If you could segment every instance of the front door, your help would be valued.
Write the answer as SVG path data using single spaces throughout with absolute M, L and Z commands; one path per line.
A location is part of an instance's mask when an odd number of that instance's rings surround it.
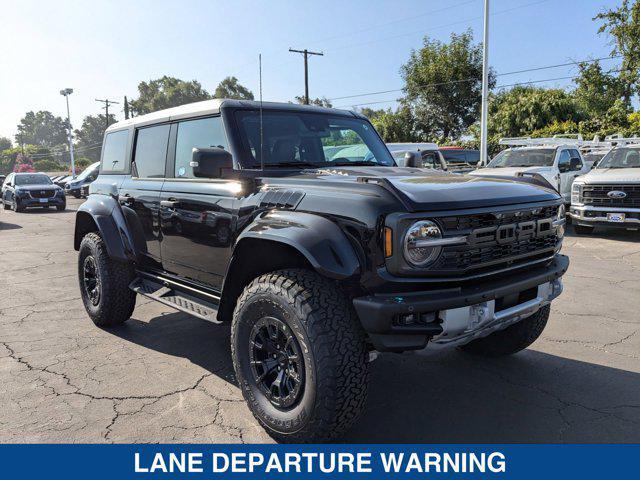
M 119 198 L 129 227 L 133 234 L 136 245 L 136 249 L 142 253 L 143 261 L 148 267 L 162 268 L 161 250 L 160 245 L 162 240 L 159 217 L 160 209 L 160 195 L 164 181 L 170 126 L 165 124 L 138 129 L 136 135 L 131 177 L 126 179 L 120 187 Z
M 237 182 L 219 179 L 195 178 L 191 164 L 193 148 L 228 147 L 220 116 L 179 122 L 175 125 L 175 155 L 170 157 L 167 175 L 161 194 L 161 220 L 162 242 L 161 246 L 163 267 L 167 272 L 195 280 L 217 289 L 221 288 L 222 282 L 231 253 L 233 218 L 232 214 L 238 186 Z
M 560 178 L 560 192 L 566 204 L 571 202 L 571 191 L 573 182 L 575 178 L 583 173 L 584 166 L 579 153 L 575 150 L 566 149 L 561 151 L 558 161 L 558 166 Z

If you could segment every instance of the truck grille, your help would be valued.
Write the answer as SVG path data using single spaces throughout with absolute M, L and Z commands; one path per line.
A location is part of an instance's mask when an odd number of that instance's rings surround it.
M 472 242 L 462 245 L 444 247 L 442 256 L 430 271 L 443 275 L 461 275 L 513 268 L 533 261 L 546 259 L 553 255 L 561 242 L 551 224 L 556 218 L 559 206 L 555 205 L 514 211 L 476 214 L 439 218 L 440 222 L 445 231 L 446 236 L 467 235 L 470 240 L 476 232 L 489 232 L 488 240 L 483 236 L 475 236 L 482 239 L 478 242 Z M 510 226 L 514 226 L 517 232 L 522 225 L 541 224 L 545 224 L 549 229 L 534 236 L 517 235 L 509 242 L 498 241 L 492 233 L 493 227 L 501 227 L 511 230 Z
M 609 207 L 621 207 L 636 208 L 640 207 L 640 185 L 593 185 L 585 184 L 582 188 L 582 202 L 586 205 Z M 624 192 L 627 196 L 623 198 L 612 198 L 608 196 L 608 193 L 614 191 Z
M 55 190 L 49 189 L 43 189 L 41 190 L 30 190 L 29 192 L 32 198 L 49 198 L 54 196 L 55 194 Z

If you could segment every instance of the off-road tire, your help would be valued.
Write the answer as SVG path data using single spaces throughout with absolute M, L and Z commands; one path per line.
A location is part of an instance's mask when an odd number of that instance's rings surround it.
M 509 355 L 516 353 L 528 347 L 540 336 L 546 325 L 550 314 L 550 306 L 547 305 L 531 316 L 510 326 L 503 330 L 498 331 L 486 337 L 475 340 L 461 347 L 462 350 L 475 354 L 487 357 L 497 357 Z
M 581 235 L 591 234 L 593 233 L 595 228 L 594 226 L 582 225 L 575 224 L 573 227 L 576 234 Z
M 94 323 L 100 327 L 108 327 L 122 324 L 129 319 L 135 307 L 136 295 L 129 287 L 135 276 L 133 268 L 128 264 L 116 261 L 109 257 L 104 241 L 98 233 L 89 233 L 82 240 L 79 251 L 78 273 L 79 283 L 82 299 L 88 314 Z M 85 260 L 88 256 L 92 256 L 95 264 L 100 285 L 99 299 L 95 306 L 85 288 L 84 281 L 84 268 Z
M 337 284 L 313 272 L 295 269 L 271 272 L 254 279 L 244 290 L 237 301 L 231 326 L 231 346 L 234 369 L 244 397 L 256 419 L 274 439 L 283 442 L 309 442 L 328 441 L 340 436 L 354 424 L 364 407 L 369 381 L 369 364 L 364 332 L 348 299 Z M 260 319 L 271 315 L 279 317 L 291 331 L 301 347 L 305 374 L 302 393 L 296 403 L 286 410 L 277 408 L 260 389 L 251 368 L 249 358 L 251 329 Z

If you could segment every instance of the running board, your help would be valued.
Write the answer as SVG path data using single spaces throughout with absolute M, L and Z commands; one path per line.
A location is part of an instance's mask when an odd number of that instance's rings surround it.
M 218 304 L 206 301 L 175 289 L 171 287 L 158 282 L 147 279 L 137 278 L 131 283 L 129 287 L 132 291 L 171 307 L 189 314 L 198 318 L 218 324 L 222 323 L 217 318 Z

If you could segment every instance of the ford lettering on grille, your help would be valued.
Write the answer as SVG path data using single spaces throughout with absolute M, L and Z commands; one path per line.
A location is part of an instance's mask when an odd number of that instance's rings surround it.
M 553 218 L 548 218 L 532 221 L 528 221 L 484 228 L 473 230 L 467 238 L 467 243 L 471 246 L 481 246 L 496 243 L 500 245 L 507 244 L 518 241 L 547 236 L 553 233 Z

